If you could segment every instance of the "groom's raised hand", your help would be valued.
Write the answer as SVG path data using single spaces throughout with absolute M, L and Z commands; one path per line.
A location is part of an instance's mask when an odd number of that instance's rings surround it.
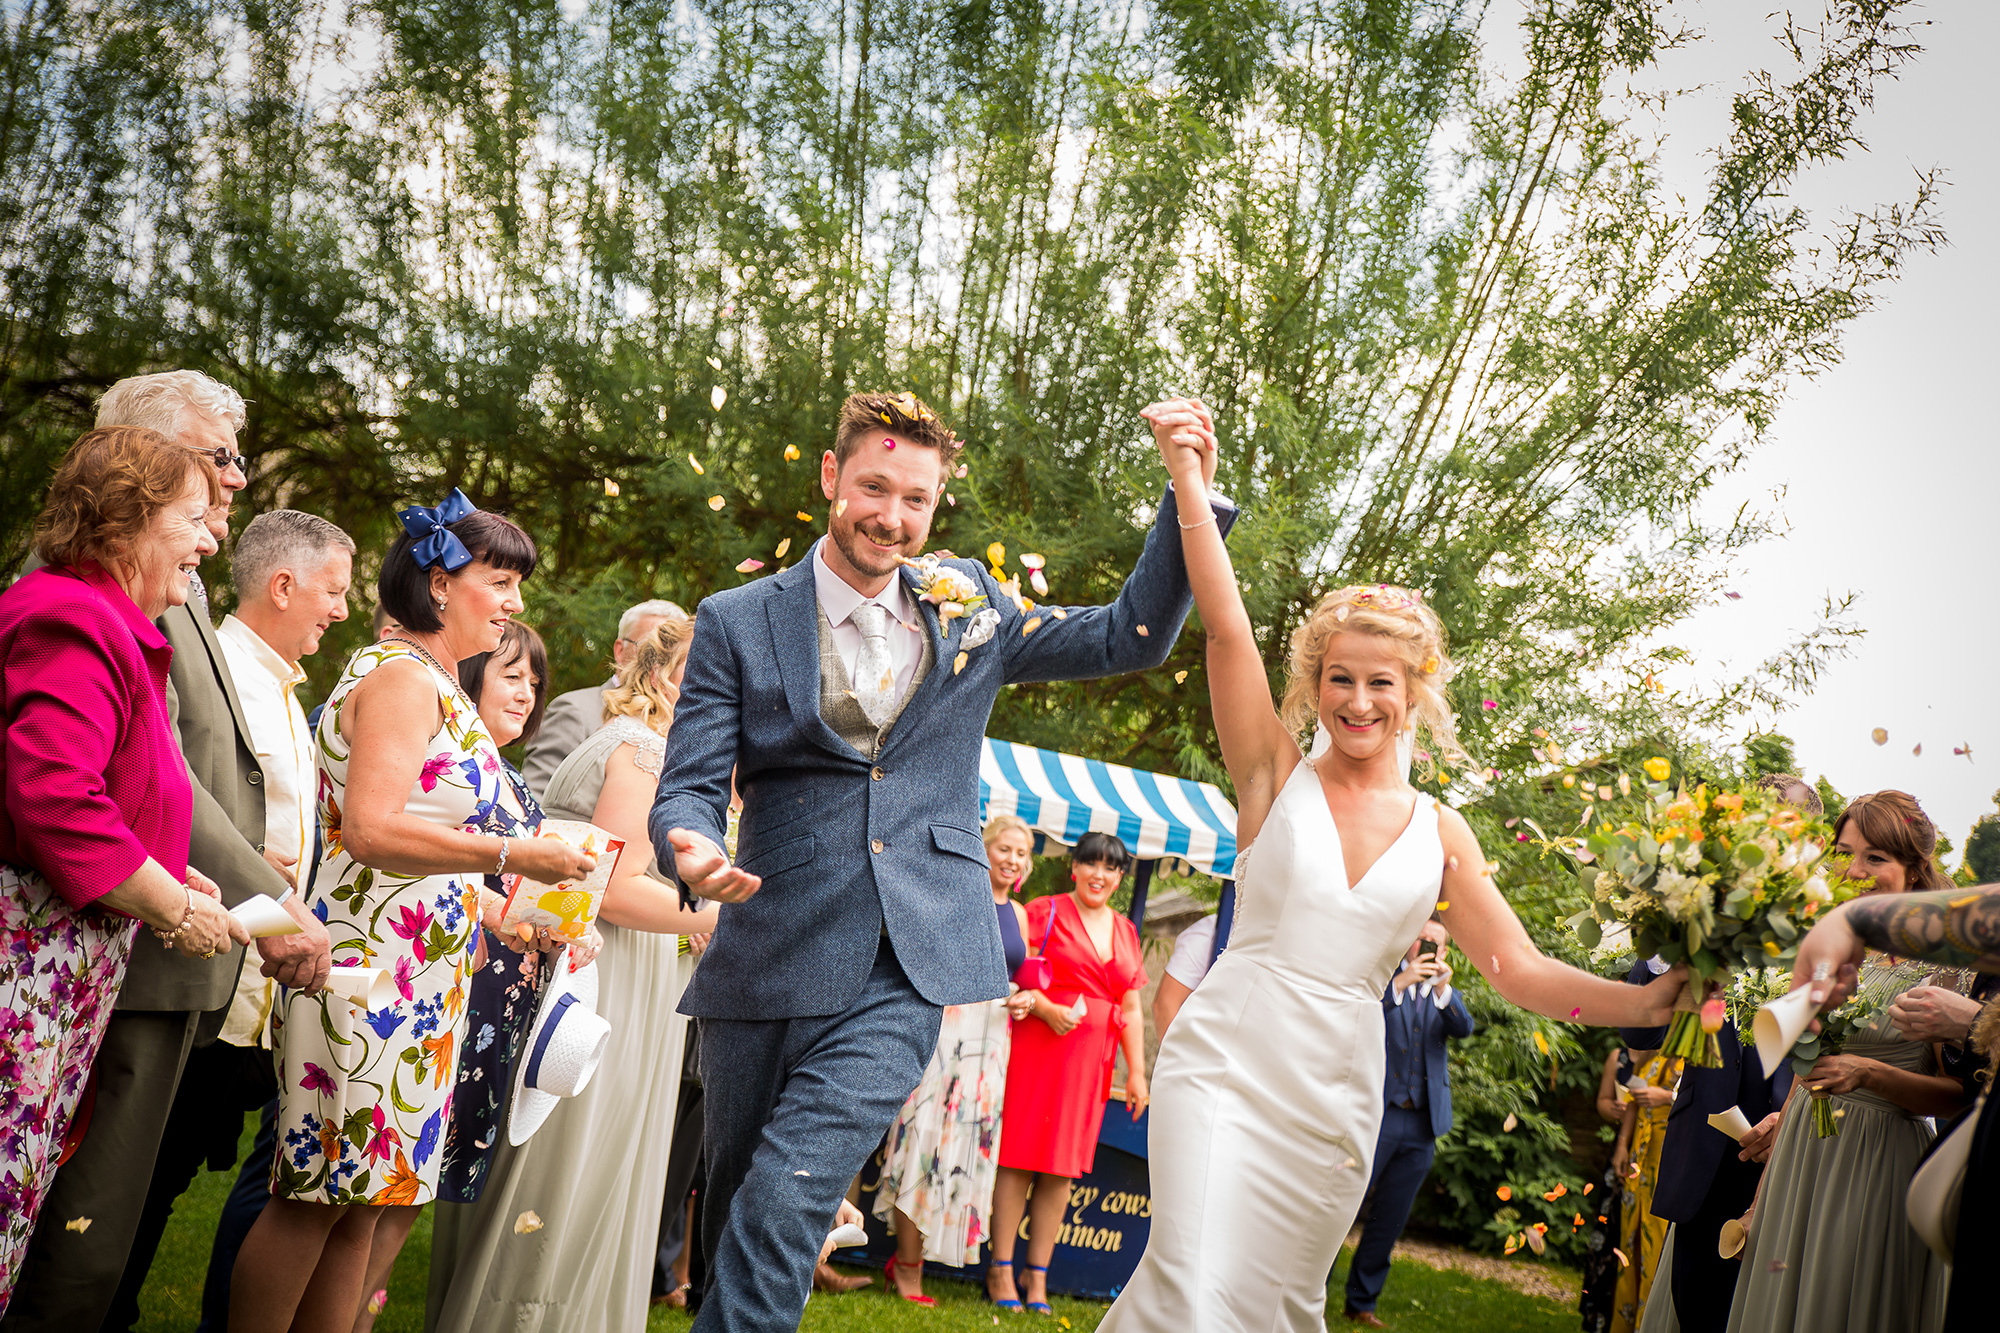
M 1149 405 L 1139 413 L 1152 427 L 1156 443 L 1171 477 L 1178 478 L 1197 469 L 1205 488 L 1212 486 L 1219 454 L 1212 415 L 1199 399 L 1176 398 Z
M 729 864 L 723 852 L 706 835 L 675 827 L 668 832 L 668 840 L 675 850 L 676 875 L 689 893 L 702 898 L 723 903 L 744 902 L 761 888 L 761 879 Z

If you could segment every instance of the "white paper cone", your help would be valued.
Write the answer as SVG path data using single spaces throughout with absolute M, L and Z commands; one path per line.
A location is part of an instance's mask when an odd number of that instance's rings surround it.
M 1708 1123 L 1734 1140 L 1740 1141 L 1744 1135 L 1751 1130 L 1752 1126 L 1739 1107 L 1732 1106 L 1720 1113 L 1710 1114 L 1707 1118 Z
M 868 1238 L 863 1228 L 856 1224 L 848 1223 L 831 1232 L 829 1238 L 837 1248 L 860 1246 L 868 1243 Z
M 1771 1076 L 1805 1031 L 1819 1009 L 1811 999 L 1811 989 L 1808 985 L 1771 1002 L 1757 1012 L 1752 1020 L 1756 1049 L 1765 1077 Z
M 254 939 L 302 932 L 303 928 L 274 900 L 266 896 L 256 894 L 230 910 L 232 915 L 245 926 Z
M 1744 1248 L 1747 1240 L 1747 1229 L 1739 1219 L 1729 1219 L 1722 1224 L 1718 1238 L 1718 1256 L 1724 1259 L 1731 1259 L 1739 1255 Z
M 393 979 L 386 969 L 362 967 L 332 967 L 326 985 L 326 990 L 368 1010 L 378 1010 L 392 1006 L 398 996 Z

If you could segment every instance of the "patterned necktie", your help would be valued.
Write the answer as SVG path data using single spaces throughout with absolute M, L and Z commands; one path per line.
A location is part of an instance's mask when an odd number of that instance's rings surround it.
M 197 571 L 190 571 L 188 576 L 190 600 L 199 610 L 200 614 L 206 619 L 209 614 L 209 601 L 204 584 Z
M 894 706 L 894 676 L 886 636 L 887 612 L 879 603 L 864 601 L 855 607 L 849 618 L 862 634 L 862 645 L 855 664 L 853 685 L 856 699 L 866 717 L 878 729 L 888 722 Z

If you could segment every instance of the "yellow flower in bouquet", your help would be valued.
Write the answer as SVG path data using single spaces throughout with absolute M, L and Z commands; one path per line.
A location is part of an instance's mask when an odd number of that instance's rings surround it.
M 1567 922 L 1585 948 L 1595 948 L 1608 925 L 1625 928 L 1638 955 L 1689 964 L 1689 998 L 1703 996 L 1711 983 L 1739 972 L 1789 963 L 1813 917 L 1827 904 L 1852 895 L 1858 886 L 1829 878 L 1822 863 L 1833 830 L 1753 784 L 1716 790 L 1704 784 L 1672 790 L 1665 781 L 1672 766 L 1656 757 L 1642 765 L 1649 780 L 1623 823 L 1605 822 L 1583 837 L 1564 841 L 1579 863 L 1578 878 L 1590 904 Z M 1724 1020 L 1724 1002 L 1719 995 L 1700 1008 L 1676 1013 L 1664 1050 L 1697 1066 L 1719 1066 L 1718 1032 Z

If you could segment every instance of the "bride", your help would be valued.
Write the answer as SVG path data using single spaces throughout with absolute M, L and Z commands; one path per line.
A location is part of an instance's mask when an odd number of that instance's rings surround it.
M 1212 421 L 1200 402 L 1178 399 L 1147 409 L 1175 488 L 1188 573 L 1205 628 L 1213 718 L 1238 801 L 1239 903 L 1229 947 L 1182 1007 L 1158 1055 L 1149 1142 L 1154 1204 L 1149 1248 L 1099 1332 L 1324 1330 L 1325 1283 L 1365 1192 L 1382 1112 L 1385 1060 L 1381 996 L 1408 945 L 1435 908 L 1479 971 L 1509 1003 L 1560 1019 L 1633 1027 L 1664 1025 L 1684 980 L 1678 966 L 1642 988 L 1595 977 L 1541 955 L 1485 870 L 1485 857 L 1465 818 L 1408 785 L 1397 739 L 1421 726 L 1433 751 L 1460 757 L 1443 686 L 1451 672 L 1438 619 L 1414 592 L 1387 586 L 1345 588 L 1325 596 L 1294 636 L 1282 711 L 1274 704 L 1263 661 L 1208 502 L 1216 458 Z M 1323 755 L 1305 760 L 1297 739 L 1316 722 L 1332 737 Z

